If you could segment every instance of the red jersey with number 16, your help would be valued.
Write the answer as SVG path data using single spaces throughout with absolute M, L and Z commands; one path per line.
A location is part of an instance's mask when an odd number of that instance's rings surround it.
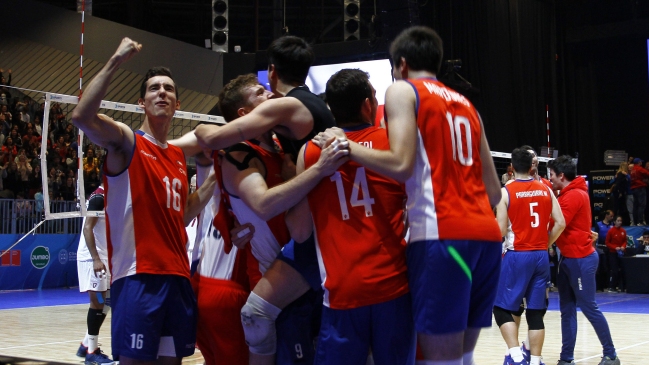
M 184 212 L 188 191 L 188 180 L 184 152 L 176 146 L 160 143 L 151 136 L 137 130 L 130 163 L 125 170 L 116 175 L 105 174 L 106 217 L 109 263 L 113 282 L 123 277 L 141 273 L 178 275 L 189 278 L 189 266 L 186 249 L 187 237 L 184 221 Z
M 416 115 L 418 132 L 414 171 L 411 177 L 406 181 L 408 221 L 410 226 L 410 242 L 451 239 L 456 240 L 468 240 L 501 241 L 500 233 L 495 217 L 491 208 L 482 178 L 482 164 L 480 156 L 481 134 L 481 125 L 478 113 L 466 98 L 433 78 L 408 79 L 417 96 Z
M 512 244 L 515 251 L 547 250 L 548 246 L 548 232 L 552 209 L 552 192 L 542 183 L 533 179 L 525 180 L 518 179 L 504 186 L 509 196 L 509 204 L 507 210 L 513 236 L 513 240 Z
M 378 174 L 353 162 L 346 162 L 332 176 L 325 178 L 307 195 L 315 226 L 317 250 L 324 290 L 324 305 L 334 309 L 348 309 L 385 302 L 408 293 L 408 286 L 405 247 L 404 209 L 405 193 L 403 186 L 395 181 Z M 346 132 L 348 139 L 373 149 L 386 150 L 390 147 L 385 129 L 369 126 L 364 129 Z M 306 169 L 318 161 L 321 150 L 310 142 L 306 147 L 304 159 Z

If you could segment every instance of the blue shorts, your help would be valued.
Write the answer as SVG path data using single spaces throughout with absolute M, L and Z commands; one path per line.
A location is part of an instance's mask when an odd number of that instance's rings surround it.
M 194 354 L 196 339 L 197 303 L 189 280 L 183 276 L 171 275 L 137 274 L 116 280 L 111 287 L 112 305 L 112 356 L 120 356 L 147 361 L 154 361 L 160 356 L 166 356 L 180 358 Z
M 317 346 L 316 365 L 353 365 L 366 363 L 371 348 L 375 365 L 383 365 L 414 364 L 416 339 L 411 309 L 411 297 L 409 293 L 402 296 L 386 302 L 351 309 L 341 310 L 333 309 L 323 306 L 322 311 L 322 323 Z
M 507 251 L 503 257 L 500 276 L 496 298 L 494 305 L 507 310 L 514 311 L 519 309 L 523 296 L 526 300 L 527 308 L 532 309 L 539 310 L 547 308 L 546 299 L 546 291 L 550 277 L 550 267 L 547 251 L 542 250 L 540 251 Z
M 459 332 L 471 328 L 490 327 L 492 322 L 492 312 L 500 270 L 501 258 L 501 242 L 457 240 L 431 240 L 409 243 L 407 250 L 407 258 L 410 290 L 412 295 L 415 328 L 418 333 L 437 335 Z
M 323 297 L 323 290 L 316 291 L 310 290 L 303 295 L 284 308 L 276 320 L 277 345 L 276 358 L 276 364 L 313 364 L 315 353 L 315 342 L 320 328 L 321 312 Z
M 287 263 L 301 274 L 314 291 L 322 290 L 322 285 L 319 268 L 316 250 L 314 235 L 312 234 L 307 240 L 302 243 L 297 243 L 293 240 L 283 246 L 277 258 Z

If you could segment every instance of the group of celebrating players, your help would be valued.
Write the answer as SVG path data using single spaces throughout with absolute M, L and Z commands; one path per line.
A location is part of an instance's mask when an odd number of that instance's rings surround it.
M 230 80 L 219 95 L 219 108 L 228 123 L 224 126 L 202 124 L 181 138 L 167 142 L 168 131 L 174 112 L 179 109 L 178 90 L 169 69 L 160 67 L 149 70 L 141 86 L 139 105 L 146 111 L 144 123 L 137 132 L 97 111 L 116 70 L 143 46 L 127 38 L 86 89 L 71 119 L 92 141 L 108 150 L 104 161 L 105 220 L 87 219 L 84 231 L 90 258 L 79 263 L 80 275 L 95 277 L 81 281 L 81 291 L 100 292 L 91 296 L 87 335 L 78 352 L 86 356 L 86 364 L 104 365 L 113 362 L 97 348 L 97 335 L 105 314 L 102 294 L 111 279 L 112 356 L 124 364 L 180 364 L 198 346 L 207 364 L 415 364 L 416 352 L 422 364 L 472 365 L 480 328 L 491 326 L 492 310 L 511 351 L 505 362 L 539 365 L 542 339 L 531 331 L 526 359 L 518 349 L 517 322 L 513 321 L 524 296 L 528 304 L 527 319 L 531 330 L 541 331 L 546 307 L 545 268 L 526 254 L 525 275 L 519 275 L 521 263 L 512 262 L 506 276 L 500 274 L 513 256 L 509 251 L 502 258 L 501 243 L 509 225 L 515 239 L 511 251 L 545 251 L 566 226 L 552 191 L 528 176 L 534 155 L 523 148 L 513 152 L 514 169 L 521 176 L 502 192 L 479 114 L 466 98 L 435 79 L 442 61 L 442 39 L 429 27 L 408 27 L 391 43 L 390 52 L 395 82 L 385 92 L 385 129 L 374 124 L 379 106 L 367 72 L 345 68 L 330 77 L 323 101 L 304 85 L 315 54 L 301 37 L 283 36 L 272 43 L 268 50 L 269 91 L 252 74 Z M 188 190 L 186 156 L 196 156 L 198 186 L 191 195 Z M 188 255 L 185 225 L 197 224 L 195 250 Z M 519 292 L 509 298 L 506 278 L 523 277 L 512 286 Z M 105 248 L 100 248 L 93 226 L 105 229 Z M 519 231 L 528 231 L 522 212 L 533 219 L 528 237 L 520 237 Z M 516 322 L 516 340 L 502 329 Z M 497 220 L 491 207 L 499 206 Z M 103 287 L 97 287 L 95 280 L 103 279 Z M 547 233 L 551 219 L 555 226 Z

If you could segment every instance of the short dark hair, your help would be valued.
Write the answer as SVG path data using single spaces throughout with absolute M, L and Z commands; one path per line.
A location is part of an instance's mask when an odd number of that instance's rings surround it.
M 574 180 L 577 174 L 577 169 L 576 164 L 571 156 L 567 155 L 564 155 L 548 162 L 548 168 L 553 170 L 556 175 L 563 173 L 565 177 L 568 181 Z
M 649 235 L 649 230 L 644 230 L 642 234 L 644 236 L 645 235 Z
M 522 149 L 533 151 L 533 154 L 536 156 L 537 155 L 535 149 L 528 145 L 524 145 L 519 148 Z
M 366 98 L 373 98 L 372 91 L 369 82 L 369 74 L 358 69 L 344 69 L 337 72 L 327 81 L 326 88 L 326 100 L 335 119 L 337 124 L 342 125 L 361 121 L 361 110 L 363 103 Z
M 413 26 L 402 31 L 391 44 L 390 49 L 390 53 L 393 67 L 399 67 L 402 56 L 406 61 L 410 69 L 417 71 L 425 70 L 437 74 L 439 73 L 443 56 L 443 43 L 441 37 L 433 29 L 423 26 Z
M 512 165 L 515 172 L 521 173 L 525 173 L 529 172 L 532 166 L 534 155 L 524 148 L 517 148 L 513 150 L 511 157 Z
M 174 80 L 170 69 L 166 67 L 158 66 L 160 67 L 154 67 L 148 70 L 141 85 L 140 90 L 140 98 L 144 98 L 146 91 L 147 86 L 146 84 L 149 79 L 156 76 L 167 76 L 174 81 L 174 86 L 175 90 L 176 98 L 178 98 L 178 88 Z
M 294 36 L 283 36 L 273 41 L 267 50 L 269 66 L 274 65 L 275 71 L 282 82 L 289 84 L 304 84 L 308 75 L 309 69 L 315 58 L 312 48 L 304 39 Z
M 229 122 L 239 117 L 238 113 L 238 109 L 245 106 L 247 102 L 242 91 L 247 87 L 260 84 L 255 74 L 250 73 L 250 74 L 241 75 L 227 83 L 219 94 L 218 99 L 219 99 L 218 104 L 220 110 L 225 120 Z

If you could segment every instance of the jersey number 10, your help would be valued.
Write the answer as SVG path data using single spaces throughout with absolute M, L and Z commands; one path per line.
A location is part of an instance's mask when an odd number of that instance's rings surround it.
M 468 118 L 461 116 L 452 117 L 451 113 L 447 112 L 447 119 L 451 133 L 451 137 L 453 153 L 453 160 L 458 161 L 461 165 L 468 166 L 472 166 L 473 162 L 472 155 L 472 146 L 471 127 Z M 464 151 L 464 139 L 466 142 L 466 151 Z
M 369 190 L 364 167 L 358 167 L 355 175 L 353 187 L 350 199 L 351 207 L 364 206 L 366 218 L 373 216 L 372 206 L 375 202 L 375 200 L 369 196 Z M 342 219 L 347 220 L 350 218 L 341 175 L 339 171 L 337 171 L 330 177 L 330 181 L 335 182 L 342 214 Z M 359 199 L 359 192 L 362 192 L 363 199 Z

